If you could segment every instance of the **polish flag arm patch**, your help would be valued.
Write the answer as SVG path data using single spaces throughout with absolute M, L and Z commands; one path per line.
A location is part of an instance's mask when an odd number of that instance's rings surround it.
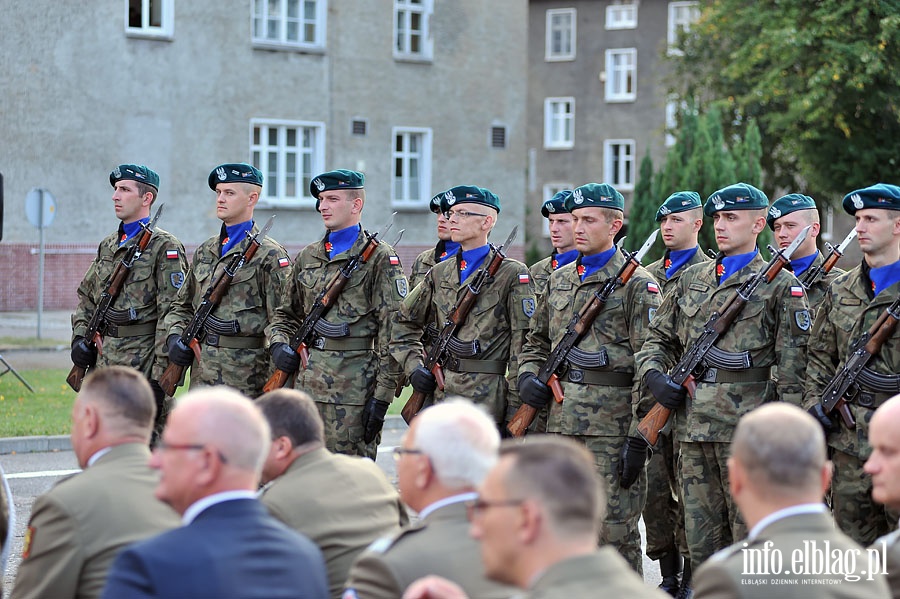
M 653 282 L 647 282 L 647 291 L 651 293 L 658 294 L 659 292 L 659 288 L 657 283 Z
M 525 284 L 529 283 L 530 279 L 530 275 L 526 273 L 522 273 L 518 275 L 518 280 L 520 284 Z
M 178 250 L 172 249 L 166 251 L 166 258 L 171 260 L 172 259 L 178 259 L 179 255 Z
M 282 268 L 290 266 L 290 261 L 288 257 L 280 257 L 278 261 L 278 266 Z
M 791 286 L 790 291 L 792 297 L 802 297 L 803 295 L 803 290 L 801 286 Z
M 393 255 L 389 257 L 390 265 L 394 266 L 398 266 L 400 263 L 399 257 L 397 256 L 393 256 Z

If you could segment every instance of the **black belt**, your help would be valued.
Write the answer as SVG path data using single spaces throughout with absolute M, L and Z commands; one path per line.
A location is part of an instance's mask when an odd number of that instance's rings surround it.
M 104 330 L 104 335 L 110 337 L 119 338 L 145 336 L 154 335 L 156 330 L 156 322 L 133 325 L 125 325 L 107 324 Z
M 616 387 L 631 387 L 633 384 L 634 373 L 608 371 L 588 370 L 584 370 L 569 368 L 566 372 L 565 377 L 567 381 L 578 384 L 597 385 Z
M 370 337 L 357 337 L 333 338 L 317 337 L 313 343 L 313 347 L 319 350 L 336 351 L 366 351 L 374 349 L 374 338 Z
M 215 334 L 207 334 L 204 341 L 208 346 L 231 349 L 262 349 L 265 345 L 265 338 L 261 336 L 257 337 L 246 337 L 230 336 Z
M 737 383 L 760 382 L 768 381 L 771 377 L 771 367 L 760 367 L 758 368 L 750 368 L 734 371 L 715 368 L 709 368 L 695 381 L 709 383 Z

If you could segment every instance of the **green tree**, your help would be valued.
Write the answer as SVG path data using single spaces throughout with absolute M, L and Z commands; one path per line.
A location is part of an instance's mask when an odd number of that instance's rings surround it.
M 656 211 L 663 200 L 656 197 L 653 191 L 653 163 L 648 150 L 641 162 L 631 207 L 629 218 L 626 247 L 633 251 L 637 250 L 658 226 L 655 220 Z M 657 241 L 643 260 L 643 264 L 647 265 L 661 257 L 665 249 L 661 240 L 657 238 Z

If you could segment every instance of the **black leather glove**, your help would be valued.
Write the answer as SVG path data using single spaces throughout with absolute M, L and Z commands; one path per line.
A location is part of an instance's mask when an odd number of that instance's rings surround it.
M 373 442 L 381 431 L 384 423 L 385 416 L 390 404 L 386 402 L 371 398 L 366 401 L 362 415 L 362 422 L 364 429 L 364 440 L 367 444 Z
M 646 463 L 650 453 L 650 447 L 643 439 L 635 437 L 627 437 L 623 446 L 617 470 L 620 488 L 629 489 L 637 480 Z
M 671 410 L 676 410 L 683 404 L 687 394 L 686 389 L 682 386 L 675 383 L 669 375 L 657 370 L 652 370 L 647 373 L 645 379 L 646 385 L 656 399 L 662 406 Z
M 542 383 L 536 375 L 532 373 L 523 373 L 519 376 L 518 383 L 518 390 L 520 398 L 524 403 L 539 410 L 547 406 L 552 398 L 552 391 L 546 384 Z
M 92 368 L 96 365 L 97 355 L 96 350 L 89 345 L 83 336 L 77 336 L 73 341 L 71 349 L 71 361 L 76 367 L 87 369 Z
M 167 417 L 167 413 L 165 399 L 166 395 L 164 391 L 157 380 L 150 379 L 149 383 L 154 395 L 157 410 L 155 418 L 155 423 L 164 425 Z M 154 433 L 157 433 L 156 429 L 161 427 L 154 426 Z
M 299 370 L 301 362 L 300 356 L 289 344 L 282 342 L 278 342 L 271 345 L 270 350 L 273 362 L 276 368 L 288 373 L 293 373 Z
M 192 349 L 181 341 L 180 335 L 176 334 L 170 334 L 167 339 L 168 357 L 171 362 L 179 366 L 188 367 L 193 363 L 194 357 L 194 353 Z
M 838 432 L 840 428 L 840 424 L 833 413 L 830 415 L 825 413 L 822 404 L 816 403 L 806 411 L 815 418 L 818 423 L 822 426 L 823 430 L 826 435 Z
M 423 366 L 419 366 L 413 370 L 409 376 L 409 382 L 415 391 L 427 395 L 433 393 L 437 387 L 437 381 L 433 374 L 428 369 Z

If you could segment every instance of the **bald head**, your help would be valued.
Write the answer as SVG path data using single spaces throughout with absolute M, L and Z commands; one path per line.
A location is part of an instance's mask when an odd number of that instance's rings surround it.
M 879 407 L 873 415 L 869 424 L 869 443 L 872 448 L 872 452 L 864 467 L 865 472 L 872 477 L 872 499 L 894 510 L 900 510 L 900 394 L 890 399 Z

